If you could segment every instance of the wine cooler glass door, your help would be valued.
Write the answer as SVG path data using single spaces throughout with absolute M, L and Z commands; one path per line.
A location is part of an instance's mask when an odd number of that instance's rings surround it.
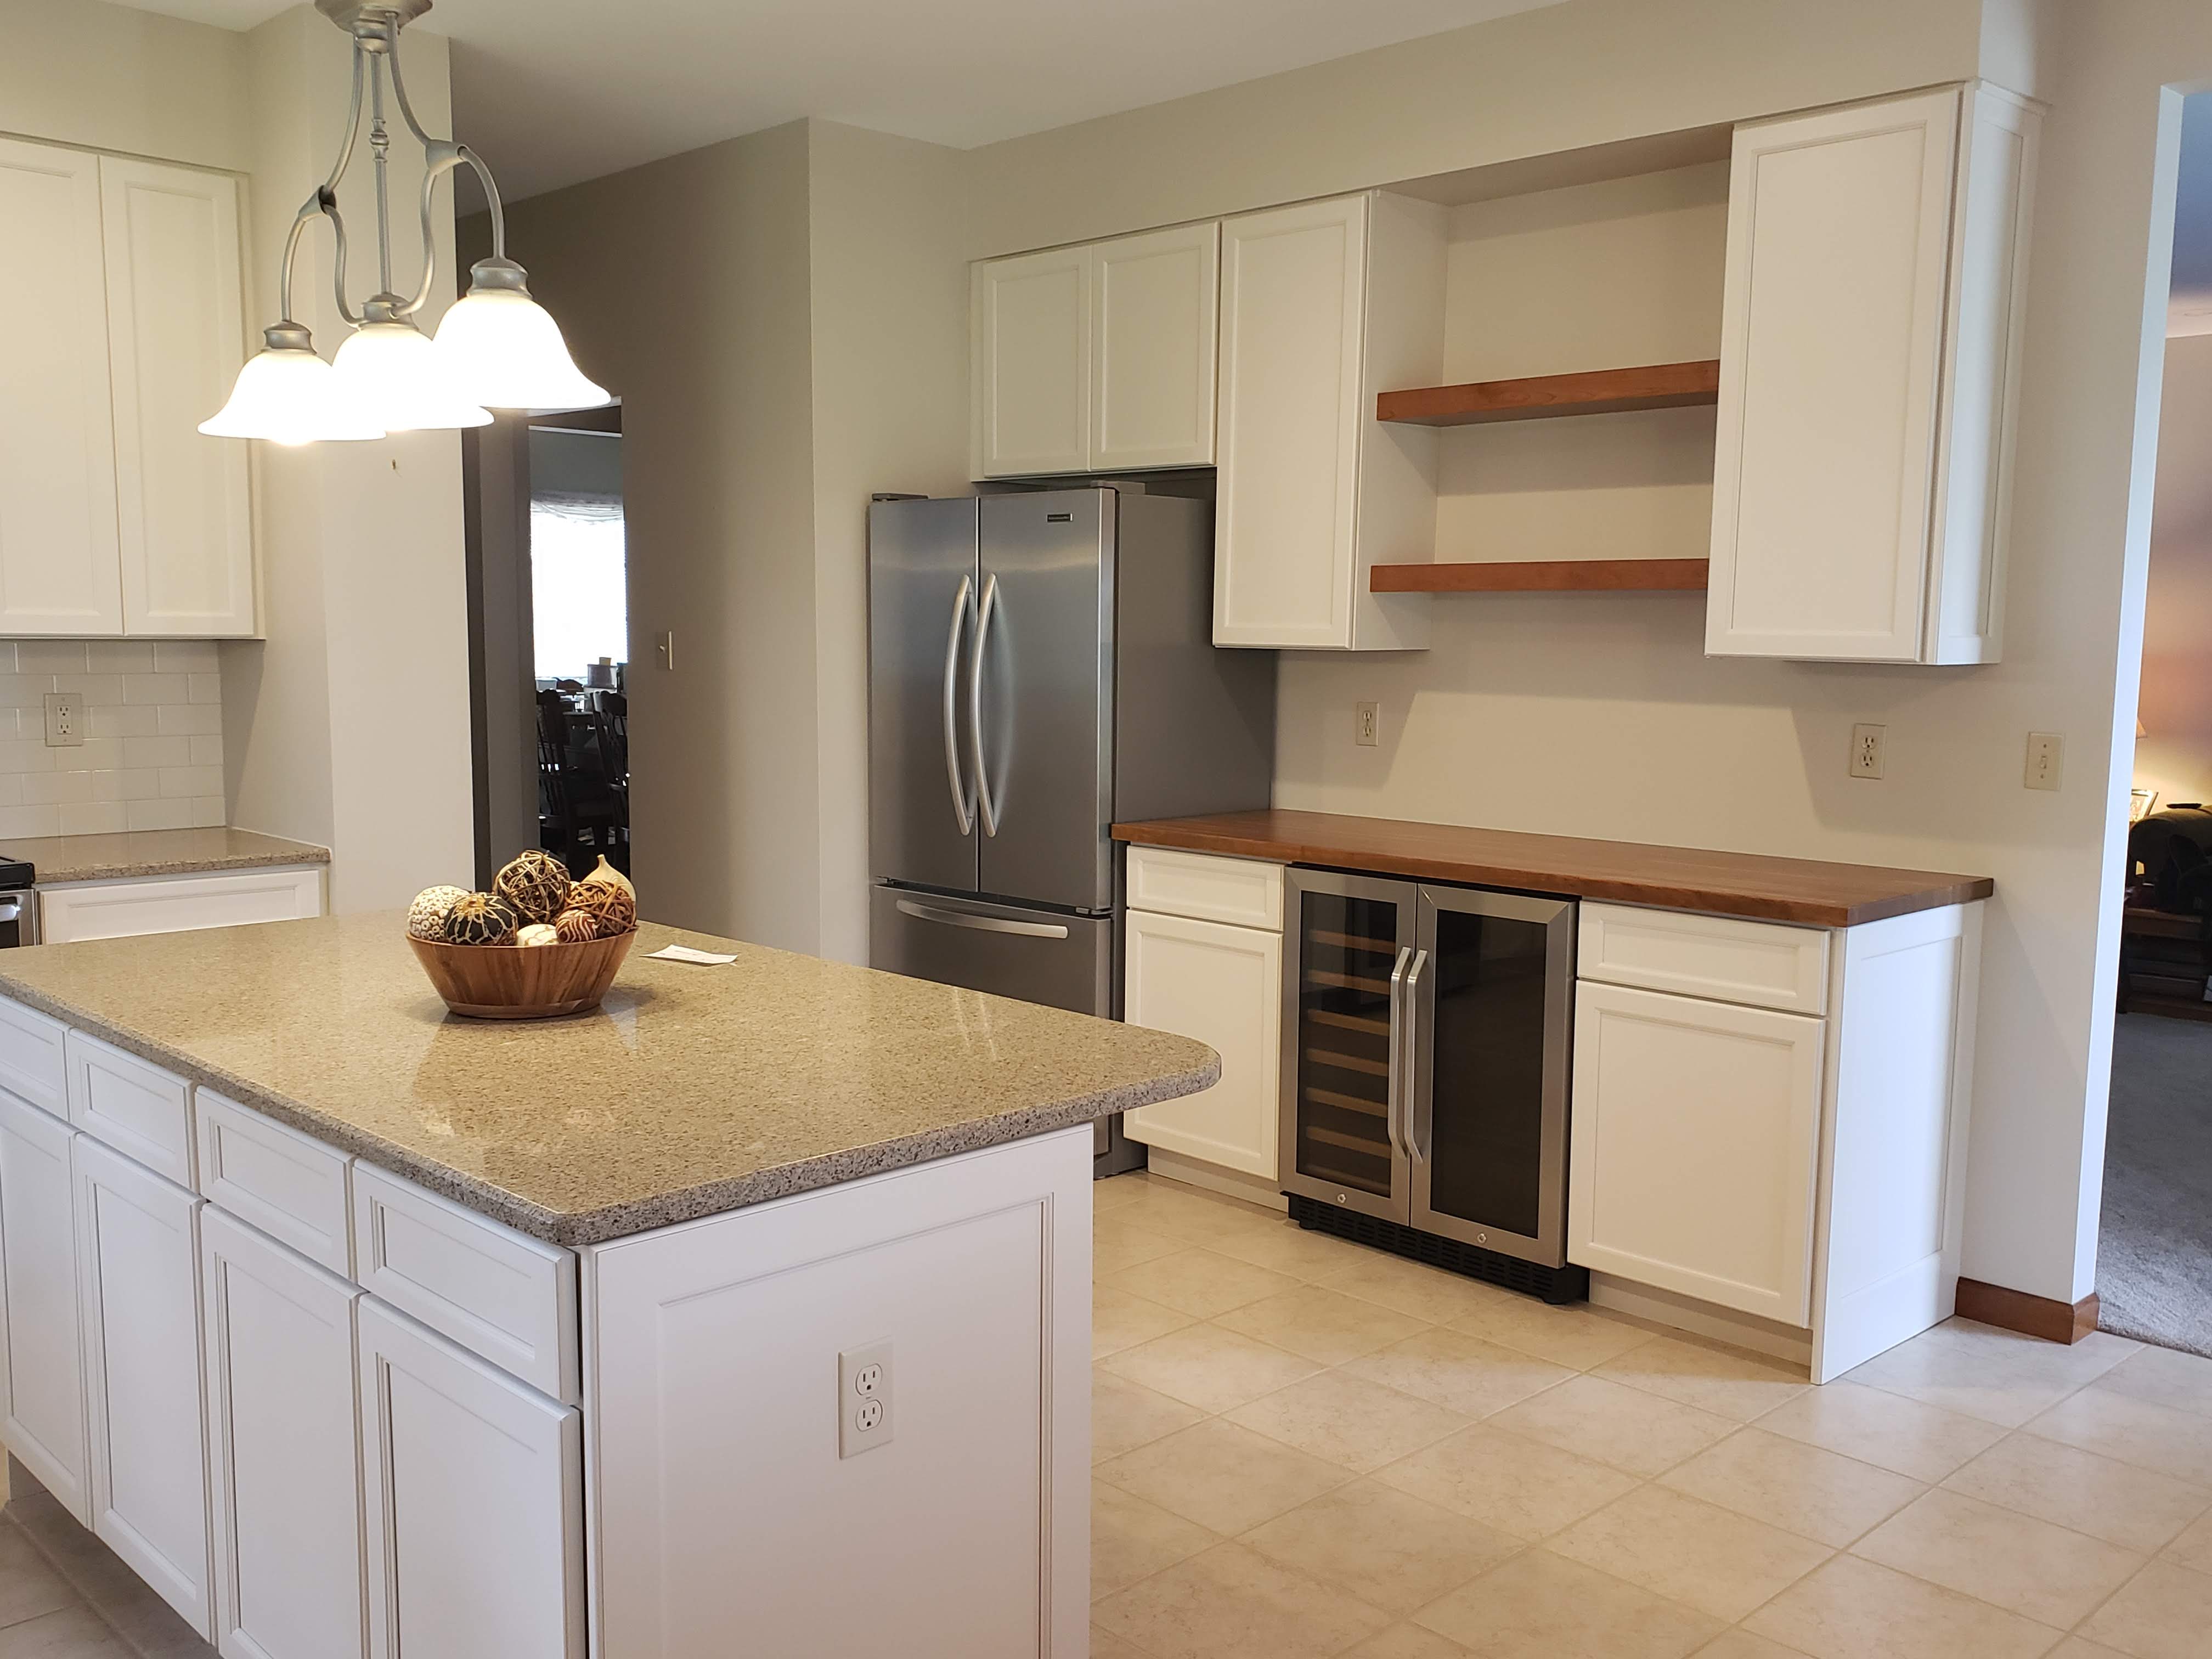
M 1425 884 L 1419 890 L 1418 951 L 1426 954 L 1405 999 L 1414 1020 L 1408 1139 L 1412 1165 L 1412 1224 L 1421 1230 L 1548 1266 L 1563 1266 L 1566 1124 L 1576 907 L 1571 901 Z
M 1413 1015 L 1407 986 L 1416 926 L 1413 884 L 1295 869 L 1289 875 L 1296 939 L 1285 958 L 1283 1147 L 1287 1151 L 1282 1183 L 1288 1191 L 1401 1224 L 1407 1219 L 1412 1069 L 1405 1061 Z

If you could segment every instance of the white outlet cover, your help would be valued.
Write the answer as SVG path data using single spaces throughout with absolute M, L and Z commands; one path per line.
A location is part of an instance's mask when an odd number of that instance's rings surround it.
M 1877 724 L 1857 724 L 1852 728 L 1850 746 L 1847 762 L 1847 775 L 1855 778 L 1880 780 L 1883 775 L 1885 756 L 1886 726 Z
M 839 1457 L 842 1459 L 855 1456 L 892 1441 L 895 1429 L 892 1344 L 886 1340 L 839 1353 L 837 1399 Z

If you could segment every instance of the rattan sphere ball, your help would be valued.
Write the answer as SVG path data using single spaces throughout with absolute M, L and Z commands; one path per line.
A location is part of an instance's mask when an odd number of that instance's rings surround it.
M 451 885 L 434 885 L 421 891 L 410 903 L 406 926 L 408 934 L 414 939 L 433 941 L 444 939 L 448 915 L 456 902 L 468 896 L 467 890 Z
M 449 943 L 469 945 L 501 945 L 512 943 L 524 919 L 508 901 L 493 894 L 471 893 L 456 902 L 448 913 L 446 938 Z
M 519 854 L 499 871 L 493 884 L 493 892 L 510 903 L 527 921 L 549 923 L 568 903 L 572 884 L 568 872 L 560 860 L 542 849 L 528 849 Z
M 564 943 L 579 943 L 588 942 L 599 937 L 597 918 L 589 912 L 571 908 L 563 911 L 556 918 L 553 927 L 559 940 Z
M 558 936 L 554 926 L 545 923 L 531 923 L 521 927 L 517 933 L 515 942 L 518 946 L 531 947 L 551 945 L 557 941 Z
M 576 883 L 568 896 L 569 910 L 585 912 L 593 919 L 597 937 L 611 937 L 632 931 L 636 921 L 635 900 L 628 889 L 604 883 Z

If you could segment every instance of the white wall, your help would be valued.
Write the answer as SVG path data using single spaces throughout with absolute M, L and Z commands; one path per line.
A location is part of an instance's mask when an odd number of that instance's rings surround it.
M 2166 345 L 2145 614 L 2139 714 L 2147 733 L 2136 744 L 2132 782 L 2160 791 L 2160 805 L 2212 801 L 2212 332 L 2172 338 Z
M 235 33 L 95 0 L 0 0 L 0 132 L 241 173 L 252 167 L 250 106 L 243 39 Z

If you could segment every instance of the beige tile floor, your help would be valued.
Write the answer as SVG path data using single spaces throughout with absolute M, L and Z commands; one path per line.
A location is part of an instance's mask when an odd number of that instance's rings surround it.
M 2212 1363 L 2100 1334 L 2070 1349 L 1954 1320 L 1818 1390 L 1772 1363 L 1581 1308 L 1558 1309 L 1313 1233 L 1257 1208 L 1139 1174 L 1097 1188 L 1092 1618 L 1097 1659 L 1667 1659 L 1698 1653 L 1717 1659 L 2201 1659 L 2212 1655 Z

